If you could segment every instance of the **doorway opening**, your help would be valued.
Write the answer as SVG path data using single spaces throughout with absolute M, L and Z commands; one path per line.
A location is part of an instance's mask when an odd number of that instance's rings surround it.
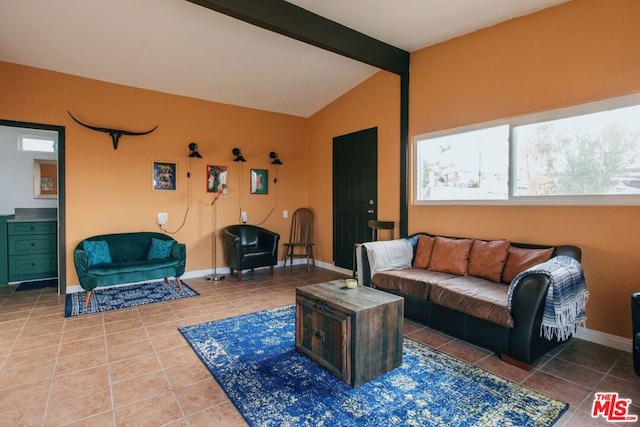
M 50 157 L 47 161 L 33 160 L 33 173 L 29 172 L 22 180 L 29 180 L 28 187 L 33 189 L 33 194 L 29 193 L 28 197 L 35 199 L 53 199 L 58 202 L 22 203 L 17 199 L 16 204 L 27 204 L 35 209 L 45 205 L 56 209 L 57 213 L 56 229 L 57 239 L 56 245 L 57 261 L 58 294 L 62 295 L 66 294 L 66 285 L 65 220 L 66 216 L 65 207 L 65 130 L 64 126 L 7 120 L 0 119 L 0 128 L 13 130 L 15 134 L 27 135 L 27 138 L 19 138 L 0 141 L 3 147 L 16 152 L 25 143 L 27 150 L 31 144 L 41 144 L 42 142 L 29 140 L 28 135 L 51 133 L 57 136 L 56 156 Z M 18 191 L 15 182 L 8 181 L 3 185 L 11 185 L 11 189 L 7 188 L 2 192 L 9 195 L 11 191 Z M 57 167 L 57 173 L 51 173 L 50 165 L 54 163 Z M 0 215 L 5 215 L 11 212 L 6 212 L 9 208 L 5 205 Z M 31 209 L 23 206 L 14 206 L 13 209 L 18 208 Z

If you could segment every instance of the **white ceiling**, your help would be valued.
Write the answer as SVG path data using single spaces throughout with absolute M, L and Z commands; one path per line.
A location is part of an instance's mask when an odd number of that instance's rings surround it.
M 0 0 L 0 60 L 32 66 L 122 84 L 219 102 L 306 117 L 311 115 L 376 72 L 375 68 L 270 32 L 182 0 Z M 292 3 L 402 49 L 412 51 L 519 16 L 567 1 L 558 0 L 288 0 Z

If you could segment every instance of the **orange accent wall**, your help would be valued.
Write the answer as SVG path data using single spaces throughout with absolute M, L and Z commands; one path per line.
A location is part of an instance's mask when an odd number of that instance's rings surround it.
M 399 215 L 399 199 L 400 125 L 400 76 L 381 71 L 339 98 L 331 104 L 314 115 L 308 121 L 309 143 L 309 204 L 317 213 L 318 222 L 317 257 L 324 262 L 333 263 L 333 243 L 332 156 L 333 138 L 339 136 L 374 127 L 378 127 L 378 218 L 382 220 L 394 220 L 398 225 Z
M 206 165 L 227 165 L 229 169 L 229 186 L 231 197 L 219 200 L 217 228 L 240 221 L 240 205 L 248 214 L 250 224 L 264 222 L 263 226 L 280 233 L 285 239 L 289 234 L 290 217 L 284 220 L 282 212 L 306 205 L 307 167 L 306 120 L 298 117 L 237 107 L 103 82 L 4 62 L 0 62 L 0 116 L 4 119 L 66 126 L 66 204 L 67 284 L 78 284 L 73 263 L 73 249 L 85 237 L 105 233 L 149 230 L 158 231 L 156 220 L 158 211 L 169 213 L 168 231 L 175 231 L 181 225 L 188 205 L 189 210 L 185 225 L 174 237 L 187 245 L 187 271 L 212 269 L 213 193 L 206 193 Z M 153 161 L 177 162 L 177 191 L 152 191 L 152 165 Z M 157 130 L 147 136 L 122 136 L 117 150 L 113 149 L 109 135 L 84 128 L 72 121 L 67 111 L 87 124 L 137 131 L 147 130 L 158 124 Z M 269 170 L 269 194 L 250 195 L 250 168 Z M 277 151 L 284 165 L 279 167 L 277 185 L 273 181 L 276 171 L 268 155 L 269 151 Z M 188 159 L 188 143 L 197 142 L 203 159 Z M 232 162 L 232 148 L 238 146 L 248 161 L 242 164 Z M 226 266 L 220 241 L 218 247 L 218 267 Z M 186 177 L 190 168 L 191 178 Z
M 576 0 L 438 44 L 412 53 L 410 73 L 410 136 L 451 128 L 555 109 L 633 93 L 640 91 L 640 50 L 636 47 L 640 36 L 640 3 L 635 0 Z M 591 296 L 588 305 L 588 329 L 630 338 L 630 293 L 640 290 L 640 222 L 640 207 L 430 206 L 409 205 L 408 233 L 421 231 L 479 238 L 504 238 L 516 241 L 549 244 L 573 244 L 582 247 L 584 268 Z M 331 137 L 376 125 L 389 131 L 379 140 L 380 160 L 381 217 L 398 218 L 399 176 L 399 81 L 380 72 L 309 119 L 310 163 L 309 198 L 321 212 L 322 259 L 330 261 L 331 217 L 330 182 L 318 181 L 331 166 Z
M 637 47 L 640 31 L 637 21 L 640 16 L 640 1 L 577 0 L 415 52 L 411 55 L 410 134 L 414 136 L 438 130 L 560 108 L 628 94 L 640 91 L 640 51 Z M 482 238 L 504 238 L 518 241 L 548 244 L 573 244 L 582 248 L 584 268 L 590 295 L 587 328 L 624 337 L 631 337 L 630 293 L 640 290 L 640 222 L 640 207 L 553 207 L 409 206 L 409 233 L 421 231 Z

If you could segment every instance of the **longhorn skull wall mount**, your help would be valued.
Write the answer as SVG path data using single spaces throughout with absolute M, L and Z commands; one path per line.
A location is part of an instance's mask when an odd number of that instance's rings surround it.
M 114 150 L 116 150 L 118 146 L 119 138 L 123 135 L 135 136 L 146 135 L 154 131 L 158 126 L 158 125 L 151 129 L 147 131 L 142 132 L 138 132 L 100 127 L 93 126 L 83 123 L 76 118 L 68 111 L 68 113 L 74 121 L 83 126 L 92 130 L 108 133 L 111 136 Z

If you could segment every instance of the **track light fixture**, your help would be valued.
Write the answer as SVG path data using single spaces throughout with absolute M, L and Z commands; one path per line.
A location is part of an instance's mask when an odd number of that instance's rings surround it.
M 271 151 L 269 154 L 269 157 L 274 160 L 271 163 L 271 164 L 276 165 L 283 165 L 283 164 L 279 158 L 278 154 L 275 152 Z
M 198 147 L 196 143 L 195 142 L 191 142 L 188 146 L 190 152 L 188 156 L 188 157 L 193 158 L 203 158 L 201 154 L 198 151 Z
M 236 162 L 246 162 L 246 160 L 243 156 L 241 151 L 239 148 L 235 147 L 234 149 L 233 147 L 232 153 L 235 157 L 236 156 L 233 161 Z

